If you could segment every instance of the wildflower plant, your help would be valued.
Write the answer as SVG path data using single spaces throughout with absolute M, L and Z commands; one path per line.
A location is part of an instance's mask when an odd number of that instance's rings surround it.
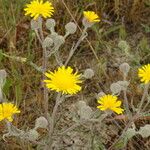
M 145 65 L 138 69 L 138 75 L 140 78 L 141 82 L 144 82 L 145 84 L 150 83 L 150 64 L 146 64 L 148 65 Z
M 43 2 L 43 0 L 33 0 L 29 3 L 31 4 L 27 4 L 25 9 L 23 10 L 26 12 L 25 15 L 30 15 L 35 21 L 38 17 L 42 17 L 47 18 L 52 16 L 54 11 L 54 7 L 52 5 L 49 1 Z
M 48 122 L 49 126 L 48 127 L 49 132 L 48 139 L 49 144 L 48 144 L 51 148 L 53 141 L 53 134 L 55 125 L 56 117 L 57 110 L 60 104 L 64 101 L 67 96 L 68 95 L 72 95 L 77 94 L 80 90 L 81 92 L 81 88 L 83 81 L 84 76 L 83 76 L 77 72 L 73 71 L 72 67 L 67 66 L 72 57 L 80 44 L 87 36 L 87 29 L 91 27 L 95 23 L 100 21 L 98 15 L 93 12 L 92 11 L 89 15 L 90 19 L 90 26 L 87 24 L 89 24 L 89 20 L 83 24 L 84 29 L 78 41 L 77 41 L 75 45 L 74 43 L 68 55 L 68 57 L 64 62 L 60 56 L 60 47 L 64 44 L 67 37 L 75 33 L 77 29 L 77 25 L 73 22 L 70 22 L 65 25 L 65 31 L 66 31 L 64 35 L 59 35 L 55 29 L 56 24 L 55 20 L 51 18 L 54 12 L 54 8 L 50 2 L 48 1 L 38 0 L 34 0 L 25 6 L 25 15 L 28 15 L 33 18 L 31 21 L 31 26 L 32 30 L 34 30 L 39 41 L 43 49 L 43 62 L 42 69 L 39 69 L 37 66 L 33 68 L 37 68 L 38 72 L 39 70 L 43 73 L 44 91 L 44 101 L 45 117 Z M 57 92 L 56 101 L 51 115 L 49 114 L 48 109 L 48 88 L 49 90 Z M 54 72 L 50 71 L 48 71 L 48 59 L 52 57 L 53 55 L 59 67 Z M 43 27 L 44 22 L 43 18 L 48 19 L 45 21 L 45 25 L 47 29 L 50 33 L 45 38 L 44 36 L 42 27 Z M 90 69 L 90 71 L 91 76 L 86 78 L 92 78 L 94 74 Z M 86 13 L 84 12 L 84 21 L 85 17 Z M 90 106 L 88 109 L 84 108 L 86 110 L 90 110 Z M 49 119 L 49 116 L 51 116 L 51 119 Z M 32 133 L 36 133 L 34 132 L 29 132 Z M 37 137 L 37 133 L 35 137 Z
M 101 97 L 100 98 L 98 101 L 98 102 L 100 105 L 96 107 L 103 111 L 108 110 L 110 110 L 116 112 L 118 114 L 122 114 L 124 110 L 120 107 L 122 102 L 120 101 L 122 100 L 117 100 L 117 96 L 109 95 L 105 95 Z
M 83 14 L 84 18 L 83 18 L 82 22 L 85 28 L 86 29 L 91 27 L 96 23 L 100 22 L 100 18 L 99 17 L 95 12 L 91 11 L 84 11 Z
M 4 120 L 5 119 L 6 119 L 11 122 L 13 121 L 13 115 L 19 113 L 20 113 L 20 111 L 14 104 L 10 103 L 4 103 L 0 104 L 0 121 Z
M 122 80 L 114 82 L 110 86 L 110 95 L 105 93 L 109 91 L 102 91 L 96 95 L 96 100 L 93 96 L 92 101 L 97 100 L 97 107 L 90 107 L 89 103 L 84 96 L 76 95 L 84 89 L 84 80 L 91 80 L 96 74 L 93 69 L 89 68 L 84 70 L 83 75 L 73 69 L 73 66 L 68 66 L 71 59 L 81 43 L 88 35 L 88 28 L 92 27 L 95 23 L 99 23 L 101 19 L 94 11 L 83 11 L 82 22 L 83 29 L 80 37 L 71 47 L 67 57 L 64 61 L 60 56 L 60 49 L 68 37 L 76 33 L 77 29 L 77 24 L 73 22 L 70 22 L 65 25 L 65 35 L 60 35 L 56 30 L 56 20 L 51 18 L 54 12 L 54 7 L 49 1 L 37 0 L 33 0 L 25 6 L 25 15 L 28 15 L 32 18 L 31 23 L 31 27 L 35 32 L 41 46 L 43 54 L 42 58 L 43 62 L 41 67 L 32 64 L 32 66 L 42 74 L 43 99 L 44 109 L 44 114 L 35 120 L 35 124 L 34 127 L 25 131 L 19 129 L 15 126 L 12 123 L 14 115 L 21 112 L 15 104 L 3 101 L 2 88 L 5 82 L 6 76 L 6 71 L 0 71 L 0 97 L 1 102 L 0 107 L 0 121 L 5 120 L 8 131 L 9 132 L 3 135 L 3 140 L 7 137 L 14 136 L 29 142 L 33 142 L 38 145 L 38 149 L 52 150 L 53 149 L 62 149 L 64 143 L 67 143 L 66 136 L 73 137 L 72 132 L 79 127 L 86 129 L 87 136 L 85 136 L 88 144 L 84 144 L 84 148 L 89 149 L 93 148 L 93 143 L 95 143 L 93 135 L 97 131 L 97 127 L 102 128 L 109 117 L 117 116 L 117 115 L 129 118 L 129 123 L 126 131 L 126 127 L 120 138 L 128 132 L 128 137 L 131 138 L 138 133 L 143 136 L 143 132 L 147 132 L 149 126 L 142 128 L 137 132 L 133 129 L 130 128 L 134 122 L 134 118 L 135 118 L 144 114 L 144 110 L 150 102 L 148 100 L 145 106 L 144 103 L 148 96 L 148 91 L 150 79 L 150 64 L 144 66 L 138 69 L 138 73 L 137 76 L 146 84 L 142 98 L 139 105 L 136 107 L 139 109 L 134 109 L 130 104 L 128 99 L 127 90 L 130 85 L 128 79 L 128 75 L 131 68 L 128 63 L 124 63 L 119 66 L 118 67 L 122 76 Z M 69 105 L 69 109 L 70 111 L 67 117 L 71 118 L 73 123 L 70 127 L 63 128 L 58 130 L 58 126 L 62 113 L 58 114 L 58 109 L 63 105 L 61 105 L 68 97 L 71 98 L 76 96 L 77 101 L 73 105 Z M 57 66 L 53 72 L 48 63 L 54 55 Z M 48 93 L 54 94 L 53 97 L 55 101 L 54 106 L 50 112 L 49 106 L 50 94 Z M 47 131 L 45 136 L 42 140 L 38 128 L 42 128 Z M 72 143 L 73 149 L 77 149 L 78 144 L 76 144 L 78 140 Z M 44 35 L 43 30 L 44 24 L 48 32 L 46 36 Z M 21 59 L 21 62 L 26 62 L 26 59 Z M 65 139 L 65 142 L 62 140 Z M 3 76 L 1 76 L 2 72 Z M 106 149 L 104 145 L 104 149 Z
M 69 53 L 68 57 L 64 62 L 60 56 L 60 47 L 64 44 L 67 37 L 75 33 L 77 29 L 77 25 L 73 22 L 70 22 L 65 25 L 65 31 L 66 31 L 65 35 L 59 35 L 55 29 L 56 23 L 55 19 L 49 18 L 47 19 L 45 24 L 47 29 L 51 32 L 50 33 L 47 37 L 44 37 L 42 29 L 42 24 L 44 23 L 41 17 L 48 18 L 46 17 L 51 17 L 50 15 L 42 14 L 46 12 L 40 10 L 44 9 L 44 6 L 49 4 L 47 2 L 43 3 L 43 1 L 36 1 L 37 4 L 40 9 L 37 9 L 42 12 L 40 12 L 32 10 L 32 6 L 36 3 L 34 1 L 30 3 L 32 4 L 27 5 L 27 8 L 25 8 L 26 14 L 27 16 L 29 13 L 34 20 L 31 20 L 31 26 L 32 28 L 35 32 L 43 49 L 43 65 L 42 69 L 45 86 L 44 85 L 44 90 L 45 112 L 47 120 L 48 120 L 51 127 L 49 127 L 49 136 L 48 141 L 51 148 L 52 142 L 52 138 L 54 130 L 55 123 L 57 110 L 59 106 L 64 100 L 67 94 L 68 95 L 72 95 L 77 94 L 80 90 L 81 92 L 82 80 L 83 76 L 77 72 L 72 73 L 74 72 L 73 71 L 72 67 L 67 66 L 72 57 L 80 44 L 87 36 L 87 29 L 94 25 L 96 23 L 100 21 L 98 15 L 93 12 L 91 12 L 87 15 L 88 14 L 84 12 L 84 16 L 83 23 L 84 28 L 82 33 L 78 41 L 72 47 Z M 48 89 L 55 91 L 58 93 L 56 99 L 55 105 L 53 111 L 51 115 L 51 119 L 49 120 L 48 115 L 49 117 L 48 106 Z M 48 58 L 52 58 L 50 57 L 54 56 L 59 67 L 54 72 L 50 71 L 47 70 Z M 92 70 L 89 70 L 90 73 L 84 73 L 86 74 L 90 74 L 88 78 L 92 78 L 94 74 Z M 85 17 L 90 17 L 90 22 L 86 20 L 88 22 L 84 22 Z M 54 9 L 52 7 L 50 11 L 52 15 Z M 85 109 L 87 111 L 91 108 Z
M 55 69 L 54 73 L 52 72 L 46 72 L 45 75 L 48 79 L 43 81 L 47 83 L 46 84 L 47 88 L 49 88 L 56 91 L 57 92 L 62 92 L 64 94 L 71 94 L 69 95 L 75 94 L 79 91 L 81 90 L 81 86 L 80 86 L 77 84 L 83 82 L 80 79 L 80 75 L 81 77 L 80 73 L 78 76 L 77 72 L 73 74 L 73 69 L 70 67 L 65 68 L 65 66 L 61 66 L 63 67 L 59 67 L 57 71 Z
M 100 19 L 98 15 L 93 11 L 84 11 L 83 13 L 85 18 L 88 22 L 95 23 L 96 22 L 100 22 Z

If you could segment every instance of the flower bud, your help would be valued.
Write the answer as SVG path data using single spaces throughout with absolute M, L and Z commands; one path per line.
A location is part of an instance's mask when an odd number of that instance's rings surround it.
M 90 69 L 86 69 L 84 72 L 83 76 L 87 79 L 91 79 L 94 75 L 94 71 L 93 70 L 89 68 Z
M 49 34 L 49 39 L 50 37 L 53 41 L 55 49 L 57 49 L 65 42 L 65 38 L 63 36 L 59 35 L 55 32 L 53 33 L 50 35 Z
M 150 135 L 150 131 L 149 133 L 150 129 L 150 125 L 148 124 L 144 125 L 146 126 L 140 127 L 140 129 L 138 133 L 144 138 L 148 138 Z
M 47 29 L 51 31 L 52 32 L 54 32 L 54 28 L 56 24 L 55 20 L 53 19 L 49 19 L 46 21 L 46 25 Z
M 50 37 L 46 37 L 43 42 L 42 44 L 43 48 L 51 47 L 53 43 L 53 41 Z
M 112 83 L 110 87 L 111 92 L 114 94 L 120 94 L 121 90 L 121 86 L 117 83 Z
M 126 90 L 129 85 L 129 82 L 127 81 L 118 81 L 117 84 L 119 84 L 121 88 L 121 90 Z
M 36 119 L 35 125 L 35 129 L 40 128 L 47 128 L 48 124 L 48 122 L 46 118 L 44 117 L 40 117 Z
M 89 106 L 85 105 L 87 106 L 83 106 L 80 110 L 79 112 L 80 118 L 81 119 L 86 119 L 84 120 L 89 119 L 90 119 L 93 111 L 92 110 Z
M 55 42 L 54 40 L 55 47 L 59 47 L 66 42 L 65 41 L 65 40 L 63 36 L 59 35 L 55 37 Z
M 69 34 L 74 34 L 76 32 L 77 28 L 76 24 L 72 22 L 69 22 L 69 23 L 65 25 L 66 32 L 71 33 Z
M 103 96 L 106 95 L 103 91 L 102 91 L 98 93 L 96 97 L 98 99 Z
M 36 130 L 32 129 L 31 130 L 30 129 L 28 133 L 27 131 L 27 138 L 31 141 L 36 141 L 38 139 L 39 135 L 39 134 Z
M 119 68 L 122 73 L 126 75 L 127 75 L 130 69 L 130 67 L 128 63 L 124 63 L 120 65 Z
M 89 119 L 90 118 L 93 111 L 92 110 L 86 103 L 85 101 L 79 101 L 77 104 L 78 110 L 78 114 L 80 117 L 80 119 Z

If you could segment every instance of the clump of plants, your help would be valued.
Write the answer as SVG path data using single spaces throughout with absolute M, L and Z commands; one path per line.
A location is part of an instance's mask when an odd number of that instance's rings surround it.
M 110 115 L 121 116 L 125 116 L 128 120 L 126 127 L 123 130 L 119 137 L 109 149 L 116 145 L 121 141 L 123 141 L 123 148 L 134 135 L 140 134 L 143 138 L 150 136 L 149 131 L 150 128 L 148 124 L 136 131 L 135 128 L 132 128 L 135 120 L 140 117 L 149 114 L 146 109 L 150 102 L 148 93 L 150 81 L 150 64 L 145 65 L 138 69 L 138 73 L 137 74 L 141 81 L 144 88 L 143 94 L 140 103 L 136 106 L 130 107 L 129 97 L 127 97 L 127 91 L 130 85 L 130 83 L 128 75 L 131 68 L 129 64 L 127 63 L 120 64 L 119 69 L 122 74 L 122 80 L 115 82 L 110 85 L 110 89 L 111 93 L 106 94 L 105 91 L 101 91 L 97 96 L 97 108 L 92 108 L 84 101 L 78 98 L 71 108 L 70 116 L 73 123 L 70 127 L 65 127 L 60 130 L 56 127 L 59 123 L 57 116 L 59 110 L 59 106 L 66 102 L 67 99 L 74 97 L 81 91 L 85 83 L 84 81 L 90 79 L 94 76 L 94 72 L 91 68 L 85 69 L 83 73 L 74 69 L 73 66 L 68 65 L 75 52 L 77 51 L 80 44 L 88 35 L 88 29 L 98 22 L 101 22 L 99 17 L 94 11 L 84 11 L 83 13 L 82 26 L 83 30 L 81 35 L 77 42 L 71 47 L 66 60 L 62 60 L 60 56 L 60 51 L 61 47 L 69 36 L 76 33 L 77 26 L 74 22 L 70 22 L 65 25 L 65 35 L 59 35 L 55 29 L 56 21 L 51 18 L 55 10 L 53 6 L 49 1 L 43 2 L 43 0 L 34 0 L 25 6 L 25 15 L 31 16 L 31 28 L 34 30 L 43 50 L 43 62 L 42 67 L 34 66 L 41 74 L 42 76 L 41 80 L 43 84 L 44 115 L 38 117 L 35 121 L 35 126 L 31 129 L 25 130 L 19 129 L 12 123 L 14 119 L 14 115 L 21 113 L 21 109 L 18 108 L 17 104 L 9 103 L 3 95 L 3 88 L 6 78 L 6 70 L 0 70 L 0 98 L 1 102 L 0 107 L 0 121 L 5 121 L 7 129 L 7 133 L 2 136 L 5 141 L 9 137 L 15 137 L 21 140 L 30 142 L 36 144 L 39 149 L 64 149 L 69 145 L 73 149 L 97 149 L 99 148 L 106 149 L 105 145 L 103 142 L 103 132 L 99 135 L 96 134 L 97 128 L 101 129 L 106 126 L 105 121 Z M 58 66 L 54 71 L 48 69 L 48 61 L 50 61 L 53 56 L 54 56 Z M 49 106 L 50 100 L 49 93 L 55 93 L 55 104 L 51 114 L 49 111 Z M 47 131 L 44 137 L 40 138 L 39 128 L 45 129 Z M 44 37 L 43 30 L 43 26 L 46 26 L 49 33 L 46 37 Z M 23 59 L 23 63 L 29 60 Z

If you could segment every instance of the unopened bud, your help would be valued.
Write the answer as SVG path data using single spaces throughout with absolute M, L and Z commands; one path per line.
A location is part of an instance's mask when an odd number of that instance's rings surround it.
M 119 81 L 117 82 L 120 86 L 122 91 L 123 90 L 126 90 L 129 85 L 129 82 L 127 81 Z
M 46 118 L 44 117 L 40 117 L 36 119 L 35 125 L 35 129 L 40 128 L 47 128 L 48 124 L 48 122 Z
M 53 19 L 49 19 L 46 21 L 46 25 L 47 29 L 53 32 L 54 32 L 54 28 L 56 24 L 55 20 Z
M 50 37 L 46 37 L 43 42 L 42 45 L 44 48 L 51 47 L 53 43 L 53 41 Z
M 86 119 L 84 120 L 89 119 L 90 119 L 91 115 L 93 111 L 92 110 L 89 106 L 85 105 L 87 106 L 83 106 L 80 111 L 80 113 L 79 111 L 80 119 Z
M 65 25 L 66 32 L 71 33 L 69 34 L 74 34 L 76 32 L 77 28 L 76 24 L 72 22 L 69 22 L 69 23 Z
M 85 101 L 79 101 L 77 104 L 78 110 L 78 114 L 80 117 L 80 119 L 89 119 L 90 118 L 93 111 L 92 110 L 89 106 L 88 107 Z
M 65 41 L 64 37 L 60 35 L 56 36 L 56 37 L 54 42 L 56 47 L 58 46 L 58 47 L 62 45 Z
M 98 99 L 103 96 L 106 95 L 103 91 L 102 91 L 98 93 L 96 97 Z
M 124 63 L 120 65 L 119 68 L 122 73 L 126 75 L 127 75 L 130 69 L 130 67 L 128 63 Z
M 94 75 L 94 71 L 93 70 L 89 68 L 90 69 L 86 69 L 84 72 L 83 76 L 87 79 L 91 79 Z
M 39 134 L 36 130 L 32 129 L 27 133 L 27 138 L 31 141 L 35 141 L 39 138 Z
M 148 138 L 150 135 L 150 131 L 149 133 L 150 129 L 150 125 L 148 124 L 144 125 L 146 126 L 140 127 L 140 129 L 138 133 L 144 138 Z
M 117 83 L 112 83 L 110 87 L 111 92 L 114 94 L 120 94 L 121 90 L 121 86 Z

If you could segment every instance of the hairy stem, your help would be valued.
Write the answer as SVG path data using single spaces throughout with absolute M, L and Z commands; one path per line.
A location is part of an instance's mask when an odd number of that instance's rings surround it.
M 87 29 L 88 28 L 84 28 L 84 29 L 79 39 L 75 45 L 75 46 L 72 47 L 70 51 L 69 55 L 65 63 L 65 66 L 68 64 L 72 57 L 74 53 L 80 44 L 87 36 L 87 31 L 86 33 Z
M 42 44 L 44 40 L 44 37 L 42 27 L 38 30 L 35 29 L 35 32 L 38 39 L 43 49 L 43 60 L 42 69 L 44 73 L 47 69 L 47 66 L 48 60 L 46 47 L 45 49 L 42 45 Z M 48 113 L 48 89 L 44 86 L 43 88 L 44 92 L 43 90 L 44 98 L 44 104 L 45 116 L 47 119 L 48 120 L 49 120 Z M 43 81 L 45 79 L 45 75 L 43 73 Z
M 48 95 L 48 90 L 44 85 L 44 105 L 46 118 L 48 119 L 48 98 L 49 100 Z M 48 60 L 46 48 L 43 48 L 43 66 L 42 64 L 43 68 L 44 73 L 47 69 L 47 64 Z M 45 75 L 43 73 L 43 81 L 45 79 Z
M 59 54 L 59 51 L 57 51 L 54 53 L 55 57 L 55 58 L 59 66 L 62 66 L 63 64 Z
M 39 41 L 42 46 L 42 40 L 37 29 L 34 30 Z
M 123 90 L 124 100 L 124 106 L 126 109 L 126 113 L 129 114 L 130 114 L 129 105 L 127 95 L 127 90 L 125 89 Z M 126 75 L 123 75 L 123 81 L 126 81 Z
M 142 112 L 144 112 L 147 107 L 150 103 L 150 101 L 149 99 L 141 111 Z
M 142 106 L 144 103 L 145 99 L 148 94 L 149 84 L 150 86 L 149 82 L 148 84 L 146 84 L 144 88 L 144 92 L 141 100 L 140 103 L 138 110 L 137 114 L 138 112 L 138 115 L 141 111 Z
M 63 101 L 64 97 L 60 95 L 62 94 L 60 93 L 58 93 L 57 96 L 54 108 L 53 109 L 52 115 L 51 116 L 51 120 L 49 133 L 48 146 L 49 146 L 48 149 L 51 150 L 52 150 L 52 145 L 53 139 L 52 139 L 54 131 L 55 124 L 57 111 L 60 103 Z
M 51 131 L 50 129 L 51 132 L 50 133 L 52 134 L 54 130 L 55 121 L 56 117 L 57 110 L 60 103 L 61 95 L 61 94 L 60 92 L 57 96 L 55 105 L 52 113 L 51 120 Z

